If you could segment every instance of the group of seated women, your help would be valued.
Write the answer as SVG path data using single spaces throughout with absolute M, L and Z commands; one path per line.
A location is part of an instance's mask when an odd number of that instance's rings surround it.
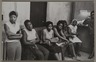
M 78 44 L 81 44 L 81 40 L 75 35 L 79 35 L 77 33 L 77 25 L 76 27 L 77 22 L 78 21 L 74 20 L 71 22 L 73 23 L 68 26 L 66 21 L 64 20 L 60 20 L 57 22 L 57 26 L 53 26 L 53 23 L 51 21 L 47 21 L 45 25 L 46 28 L 42 30 L 43 33 L 41 34 L 42 38 L 41 40 L 40 40 L 38 35 L 33 27 L 31 22 L 30 20 L 26 20 L 24 23 L 25 27 L 22 31 L 22 41 L 25 45 L 23 46 L 29 48 L 29 50 L 31 50 L 36 59 L 41 60 L 45 60 L 43 59 L 47 60 L 50 52 L 54 54 L 52 55 L 55 55 L 56 59 L 59 60 L 64 60 L 65 53 L 66 49 L 67 49 L 69 53 L 68 55 L 72 57 L 75 57 L 76 60 L 78 55 L 79 57 L 80 55 L 79 51 L 80 49 L 79 50 L 80 45 Z M 42 41 L 42 43 L 39 42 Z

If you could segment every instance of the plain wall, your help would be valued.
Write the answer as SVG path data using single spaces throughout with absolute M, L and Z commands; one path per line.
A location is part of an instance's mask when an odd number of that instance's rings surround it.
M 90 15 L 90 12 L 94 10 L 94 2 L 76 2 L 74 3 L 74 18 L 77 19 L 79 21 L 84 19 Z M 82 11 L 82 10 L 85 10 L 85 11 Z M 81 11 L 81 12 L 80 12 Z M 81 14 L 82 13 L 82 14 Z
M 69 23 L 71 10 L 71 2 L 48 2 L 47 5 L 47 19 L 46 17 L 47 21 L 52 21 L 55 26 L 58 21 L 59 20 L 67 20 L 68 24 Z
M 30 2 L 2 2 L 2 8 L 3 20 L 5 23 L 9 21 L 9 15 L 10 11 L 17 11 L 18 12 L 18 16 L 17 21 L 21 23 L 22 25 L 23 23 L 26 19 L 30 19 Z

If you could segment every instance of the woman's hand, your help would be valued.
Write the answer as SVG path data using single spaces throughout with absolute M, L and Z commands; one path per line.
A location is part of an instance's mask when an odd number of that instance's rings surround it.
M 45 43 L 50 46 L 52 45 L 50 41 L 51 40 L 46 40 L 46 42 Z
M 34 46 L 36 44 L 34 42 L 30 42 L 32 43 L 30 44 Z
M 32 40 L 29 41 L 33 43 L 35 44 L 36 43 L 36 39 L 32 39 Z
M 63 38 L 64 41 L 69 42 L 66 38 Z
M 22 34 L 19 34 L 20 38 L 22 37 Z

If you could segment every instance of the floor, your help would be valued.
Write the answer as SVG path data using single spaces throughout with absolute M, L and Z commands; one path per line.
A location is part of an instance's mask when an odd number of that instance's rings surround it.
M 80 52 L 81 56 L 82 57 L 77 57 L 77 59 L 79 59 L 81 61 L 89 60 L 89 61 L 94 59 L 95 58 L 89 59 L 88 58 L 89 54 L 88 54 L 84 52 Z M 74 59 L 67 57 L 65 57 L 65 60 L 69 61 L 73 60 L 71 61 L 76 61 Z

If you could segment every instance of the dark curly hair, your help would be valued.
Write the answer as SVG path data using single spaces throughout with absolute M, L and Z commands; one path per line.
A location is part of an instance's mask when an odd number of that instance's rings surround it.
M 45 25 L 47 27 L 50 25 L 48 24 L 52 24 L 53 27 L 53 23 L 51 21 L 47 21 Z
M 16 11 L 12 11 L 9 13 L 9 17 L 12 15 L 16 15 L 17 18 L 18 16 L 18 15 Z
M 31 21 L 29 20 L 25 20 L 24 25 L 27 26 L 27 23 L 30 22 L 31 24 Z

